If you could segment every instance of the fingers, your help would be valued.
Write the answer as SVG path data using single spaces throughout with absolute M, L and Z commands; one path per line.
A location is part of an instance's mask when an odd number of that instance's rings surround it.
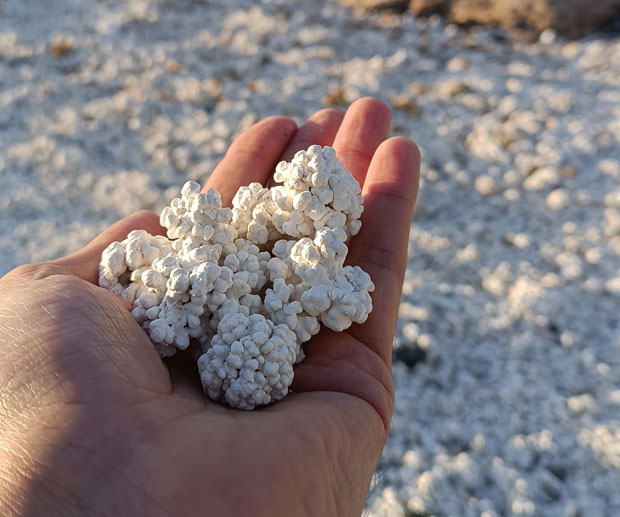
M 282 159 L 290 160 L 295 152 L 315 144 L 324 146 L 333 144 L 339 157 L 358 180 L 362 183 L 372 156 L 377 146 L 388 136 L 391 117 L 389 108 L 378 99 L 364 98 L 353 103 L 344 115 L 340 110 L 328 109 L 317 112 L 296 132 L 296 125 L 292 119 L 285 117 L 271 117 L 254 125 L 235 140 L 224 158 L 216 168 L 202 190 L 213 188 L 219 191 L 225 206 L 230 204 L 239 186 L 255 181 L 266 184 L 278 161 Z
M 341 110 L 333 109 L 323 109 L 312 115 L 299 129 L 283 153 L 280 159 L 290 161 L 297 151 L 306 149 L 312 145 L 331 146 L 345 115 Z
M 351 242 L 348 262 L 359 266 L 370 274 L 376 288 L 372 296 L 374 309 L 365 323 L 360 326 L 354 325 L 349 332 L 373 349 L 389 364 L 391 353 L 392 340 L 397 318 L 398 308 L 407 259 L 408 238 L 413 210 L 418 190 L 420 154 L 417 146 L 406 138 L 394 137 L 381 144 L 371 162 L 363 189 L 365 209 L 362 218 L 362 230 Z
M 363 98 L 356 101 L 348 108 L 344 118 L 335 138 L 333 145 L 337 155 L 344 164 L 346 169 L 350 170 L 359 183 L 363 185 L 367 170 L 376 149 L 389 135 L 391 116 L 390 109 L 382 102 L 374 98 Z
M 213 172 L 204 186 L 203 191 L 213 188 L 220 192 L 224 206 L 229 206 L 239 186 L 255 182 L 265 183 L 270 176 L 281 156 L 297 129 L 295 122 L 290 118 L 282 116 L 276 116 L 262 120 L 244 132 L 233 142 L 225 156 Z
M 66 257 L 52 261 L 51 264 L 64 266 L 68 272 L 93 283 L 98 283 L 98 269 L 102 251 L 112 242 L 124 240 L 130 231 L 137 229 L 144 229 L 153 235 L 165 233 L 163 228 L 159 225 L 158 217 L 152 212 L 144 210 L 135 213 L 115 223 L 99 235 L 83 248 Z

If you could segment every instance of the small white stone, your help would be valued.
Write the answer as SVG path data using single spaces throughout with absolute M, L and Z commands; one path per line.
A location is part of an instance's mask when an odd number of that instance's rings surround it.
M 557 211 L 563 210 L 567 206 L 569 199 L 568 195 L 565 189 L 560 188 L 553 191 L 547 196 L 546 201 L 547 206 L 552 210 Z
M 495 189 L 495 185 L 494 181 L 491 177 L 486 175 L 482 175 L 477 178 L 475 182 L 475 187 L 478 192 L 482 195 L 487 196 L 493 194 Z

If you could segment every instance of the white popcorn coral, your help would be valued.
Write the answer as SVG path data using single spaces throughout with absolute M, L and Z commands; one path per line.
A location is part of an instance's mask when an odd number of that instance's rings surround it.
M 276 203 L 271 198 L 271 190 L 263 187 L 260 183 L 254 182 L 246 186 L 241 186 L 238 190 L 233 199 L 233 213 L 232 224 L 238 232 L 240 237 L 244 237 L 255 244 L 260 245 L 266 245 L 269 241 L 273 241 L 281 238 L 281 235 L 272 223 L 273 214 L 278 208 Z
M 346 235 L 342 229 L 333 229 L 323 228 L 317 232 L 315 239 L 304 238 L 297 241 L 278 241 L 273 247 L 273 256 L 268 265 L 272 282 L 287 281 L 294 286 L 294 293 L 291 298 L 300 302 L 302 311 L 297 311 L 298 319 L 303 318 L 303 322 L 310 322 L 308 318 L 317 317 L 319 321 L 332 330 L 339 331 L 345 330 L 353 323 L 363 323 L 372 309 L 370 293 L 375 289 L 369 275 L 359 268 L 343 265 L 348 249 L 345 243 Z M 310 337 L 303 337 L 298 333 L 300 340 L 305 341 Z
M 293 378 L 293 364 L 296 358 L 296 340 L 294 334 L 287 325 L 281 324 L 277 325 L 260 314 L 246 315 L 238 313 L 231 313 L 223 317 L 209 348 L 198 360 L 198 364 L 204 389 L 212 400 L 225 400 L 228 405 L 241 409 L 252 409 L 256 406 L 268 404 L 273 400 L 278 400 L 286 395 Z
M 278 207 L 273 214 L 272 222 L 278 231 L 284 235 L 295 237 L 312 236 L 321 228 L 343 228 L 349 236 L 357 235 L 361 226 L 360 217 L 363 211 L 363 200 L 359 183 L 353 177 L 350 172 L 345 170 L 332 148 L 315 145 L 304 151 L 297 152 L 291 162 L 279 162 L 274 175 L 274 181 L 284 184 L 271 189 L 271 197 Z
M 369 293 L 375 289 L 368 274 L 358 267 L 344 266 L 342 273 L 329 282 L 313 286 L 302 294 L 301 299 L 302 307 L 307 314 L 320 317 L 320 321 L 332 330 L 341 331 L 349 327 L 353 322 L 360 323 L 365 322 L 372 307 L 372 301 Z
M 133 230 L 122 243 L 114 242 L 103 251 L 100 264 L 100 272 L 99 285 L 108 289 L 119 295 L 123 294 L 130 283 L 129 273 L 133 272 L 151 264 L 154 260 L 172 252 L 172 242 L 161 236 L 153 236 L 142 230 Z M 132 290 L 133 295 L 129 301 L 133 301 L 136 292 Z
M 205 193 L 200 192 L 200 184 L 190 181 L 183 186 L 180 198 L 174 198 L 170 205 L 162 210 L 159 223 L 167 229 L 168 238 L 173 239 L 173 248 L 178 253 L 183 264 L 194 264 L 207 261 L 217 261 L 223 250 L 229 253 L 235 251 L 233 243 L 237 236 L 237 231 L 230 223 L 232 219 L 232 209 L 222 207 L 220 194 L 212 188 Z
M 375 288 L 368 274 L 356 266 L 343 266 L 348 252 L 347 240 L 359 231 L 363 208 L 359 185 L 329 147 L 312 146 L 306 151 L 299 151 L 292 161 L 279 163 L 273 177 L 278 185 L 268 189 L 257 183 L 240 187 L 233 200 L 233 209 L 223 207 L 219 193 L 212 189 L 203 194 L 198 183 L 186 182 L 180 194 L 161 212 L 160 221 L 168 236 L 153 236 L 142 230 L 132 231 L 123 242 L 114 242 L 102 253 L 99 284 L 121 296 L 132 305 L 132 315 L 148 334 L 162 357 L 173 355 L 179 349 L 188 348 L 193 337 L 203 348 L 198 364 L 204 389 L 211 399 L 242 409 L 251 409 L 285 397 L 293 378 L 293 366 L 304 359 L 302 344 L 319 332 L 321 323 L 336 331 L 344 330 L 354 322 L 363 324 L 372 308 L 371 293 Z

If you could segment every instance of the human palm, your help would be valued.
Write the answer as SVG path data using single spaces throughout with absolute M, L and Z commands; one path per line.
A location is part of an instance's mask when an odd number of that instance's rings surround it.
M 193 356 L 182 352 L 164 363 L 121 299 L 96 285 L 99 254 L 111 241 L 123 239 L 131 229 L 143 228 L 153 233 L 162 231 L 154 214 L 142 211 L 117 223 L 83 249 L 67 257 L 49 263 L 21 266 L 0 280 L 0 355 L 0 513 L 171 515 L 359 515 L 387 434 L 394 402 L 390 370 L 391 347 L 405 265 L 410 220 L 417 191 L 419 156 L 416 146 L 404 138 L 388 138 L 390 115 L 387 106 L 374 99 L 361 99 L 343 113 L 334 109 L 317 112 L 298 130 L 291 119 L 274 116 L 255 125 L 237 139 L 204 187 L 219 189 L 224 203 L 229 203 L 239 186 L 254 181 L 267 182 L 275 164 L 312 144 L 333 145 L 339 157 L 362 185 L 365 202 L 362 231 L 350 243 L 349 261 L 368 271 L 377 287 L 373 295 L 374 310 L 367 321 L 339 334 L 325 328 L 304 346 L 308 359 L 296 367 L 292 391 L 283 401 L 251 412 L 228 409 L 209 401 L 202 392 Z

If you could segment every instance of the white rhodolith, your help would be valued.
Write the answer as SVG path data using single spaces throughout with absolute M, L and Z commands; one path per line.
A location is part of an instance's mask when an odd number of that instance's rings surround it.
M 199 184 L 187 181 L 180 194 L 161 213 L 160 222 L 167 230 L 167 236 L 153 236 L 143 230 L 132 231 L 124 241 L 111 243 L 101 255 L 99 284 L 122 297 L 133 306 L 132 315 L 148 334 L 162 357 L 171 356 L 179 349 L 187 349 L 192 338 L 199 342 L 203 352 L 198 361 L 203 388 L 211 399 L 242 409 L 251 409 L 285 397 L 293 378 L 293 366 L 304 359 L 302 344 L 318 333 L 322 324 L 335 331 L 345 330 L 353 323 L 363 323 L 372 309 L 371 292 L 375 289 L 369 275 L 357 266 L 344 265 L 348 250 L 346 241 L 360 230 L 363 207 L 360 186 L 330 147 L 311 146 L 308 150 L 298 152 L 291 162 L 279 162 L 274 174 L 275 186 L 266 188 L 257 183 L 240 187 L 233 200 L 233 209 L 223 207 L 219 193 L 213 189 L 201 194 Z

